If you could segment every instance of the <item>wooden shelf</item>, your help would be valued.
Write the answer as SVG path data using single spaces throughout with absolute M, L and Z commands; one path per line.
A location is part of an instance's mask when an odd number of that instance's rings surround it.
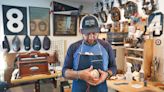
M 144 49 L 140 48 L 126 48 L 124 49 L 129 50 L 140 51 L 144 51 Z
M 130 59 L 140 61 L 144 61 L 144 59 L 142 58 L 133 57 L 129 56 L 126 56 L 127 59 Z

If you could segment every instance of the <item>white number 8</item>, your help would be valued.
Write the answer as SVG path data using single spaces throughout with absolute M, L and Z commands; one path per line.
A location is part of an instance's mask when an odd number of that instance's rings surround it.
M 12 32 L 14 33 L 18 33 L 22 31 L 24 26 L 21 20 L 23 19 L 23 15 L 21 11 L 19 9 L 13 8 L 11 9 L 9 9 L 6 14 L 6 16 L 8 20 L 7 24 L 7 28 Z

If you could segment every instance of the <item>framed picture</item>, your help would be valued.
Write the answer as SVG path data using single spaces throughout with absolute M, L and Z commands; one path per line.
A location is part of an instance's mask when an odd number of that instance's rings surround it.
M 41 36 L 50 35 L 50 17 L 49 13 L 50 9 L 48 8 L 33 7 L 29 7 L 30 22 L 30 35 L 34 36 L 37 35 Z
M 69 15 L 59 14 L 54 14 L 53 16 L 54 18 L 53 23 L 54 21 L 53 25 L 54 23 L 54 31 L 53 35 L 56 36 L 75 36 L 77 33 L 77 16 L 73 15 Z
M 3 17 L 4 33 L 6 35 L 26 35 L 27 33 L 27 15 L 26 11 L 27 13 L 27 8 L 25 7 L 12 6 L 6 5 L 2 5 L 3 11 Z

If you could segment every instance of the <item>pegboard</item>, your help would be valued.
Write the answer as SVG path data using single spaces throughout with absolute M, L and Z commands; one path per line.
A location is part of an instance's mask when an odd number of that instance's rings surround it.
M 66 40 L 58 40 L 54 39 L 53 41 L 52 39 L 51 50 L 50 48 L 50 53 L 55 53 L 53 52 L 57 51 L 59 56 L 59 60 L 62 64 L 64 61 L 65 56 L 66 52 L 66 49 L 67 45 L 66 44 Z

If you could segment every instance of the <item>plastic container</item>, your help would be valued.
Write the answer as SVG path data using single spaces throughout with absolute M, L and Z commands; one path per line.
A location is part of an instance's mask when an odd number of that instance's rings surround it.
M 127 71 L 125 75 L 127 81 L 132 81 L 133 74 L 132 74 L 131 70 L 132 64 L 128 62 L 126 62 L 127 66 Z
M 142 68 L 141 69 L 139 72 L 140 73 L 140 77 L 139 81 L 144 82 L 144 72 Z

